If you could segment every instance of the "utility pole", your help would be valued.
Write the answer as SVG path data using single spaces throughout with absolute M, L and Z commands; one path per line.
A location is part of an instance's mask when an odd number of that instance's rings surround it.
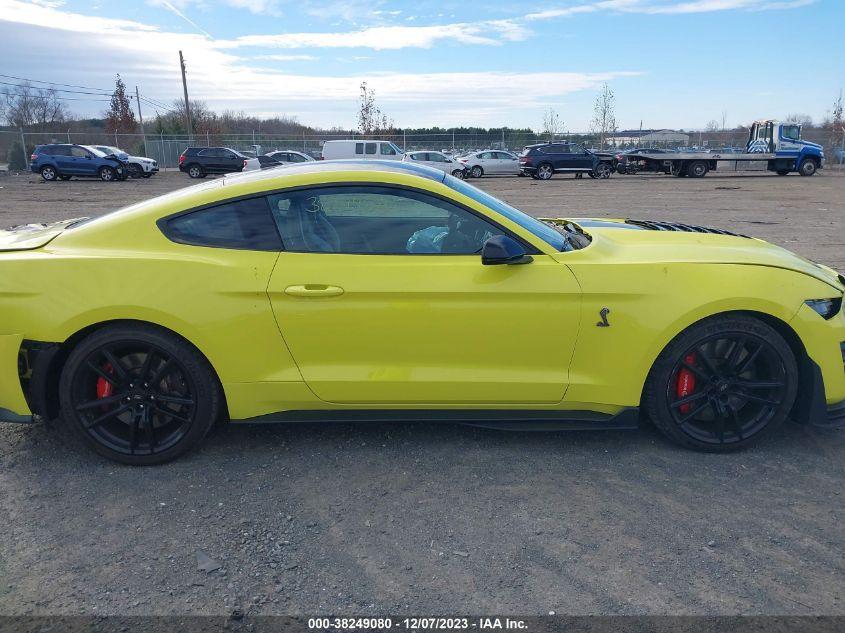
M 190 139 L 192 136 L 192 126 L 191 117 L 188 94 L 186 78 L 186 71 L 184 59 L 182 51 L 180 49 L 179 54 L 180 66 L 182 79 L 185 105 L 185 119 L 186 129 Z
M 141 105 L 138 87 L 136 85 L 136 100 L 139 119 L 140 127 L 142 135 L 145 135 L 143 119 L 142 114 Z

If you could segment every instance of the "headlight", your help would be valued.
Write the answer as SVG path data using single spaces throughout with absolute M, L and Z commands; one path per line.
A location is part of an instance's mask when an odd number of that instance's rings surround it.
M 818 299 L 806 300 L 805 303 L 827 321 L 837 315 L 842 305 L 842 297 L 837 298 L 829 299 Z

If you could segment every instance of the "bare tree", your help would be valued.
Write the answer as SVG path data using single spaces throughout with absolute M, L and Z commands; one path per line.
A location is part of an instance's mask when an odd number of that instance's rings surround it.
M 549 137 L 550 141 L 554 141 L 557 135 L 562 132 L 564 125 L 558 113 L 553 108 L 549 108 L 544 112 L 543 119 L 543 134 Z
M 600 149 L 604 149 L 606 138 L 617 131 L 617 126 L 615 115 L 615 97 L 613 92 L 605 82 L 596 98 L 594 109 L 594 114 L 591 124 L 591 131 L 600 136 Z
M 55 90 L 51 88 L 43 89 L 33 88 L 29 83 L 25 82 L 19 85 L 13 86 L 0 92 L 0 119 L 4 120 L 9 126 L 20 127 L 42 126 L 64 121 L 70 117 L 66 107 L 59 98 Z
M 395 126 L 393 120 L 386 115 L 376 106 L 375 97 L 375 91 L 367 87 L 367 82 L 362 82 L 360 86 L 360 97 L 358 115 L 358 128 L 361 133 L 367 135 L 391 132 Z
M 715 120 L 710 120 L 706 125 L 706 131 L 711 132 L 716 132 L 720 129 L 719 124 L 719 122 Z
M 831 136 L 830 145 L 834 145 L 841 144 L 845 148 L 845 119 L 843 119 L 843 94 L 841 89 L 838 98 L 834 101 L 834 105 L 831 114 L 830 124 L 831 132 Z
M 813 122 L 812 118 L 810 115 L 802 113 L 792 113 L 785 118 L 785 122 L 790 123 L 800 124 L 806 126 L 812 126 Z

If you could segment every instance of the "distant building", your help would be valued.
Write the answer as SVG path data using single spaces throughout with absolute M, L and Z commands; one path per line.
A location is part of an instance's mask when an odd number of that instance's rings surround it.
M 685 133 L 667 129 L 660 130 L 624 130 L 616 133 L 608 138 L 608 142 L 616 146 L 627 146 L 631 145 L 648 146 L 685 146 L 689 144 L 690 137 Z

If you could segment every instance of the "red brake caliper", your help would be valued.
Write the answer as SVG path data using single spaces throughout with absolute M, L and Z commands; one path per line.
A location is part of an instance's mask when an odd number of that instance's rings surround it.
M 696 381 L 694 373 L 685 367 L 683 367 L 679 370 L 676 382 L 676 393 L 679 399 L 687 397 L 695 391 L 695 385 Z M 689 353 L 684 360 L 687 365 L 695 365 L 696 358 L 694 353 Z M 679 411 L 684 414 L 688 413 L 691 407 L 691 403 L 680 404 Z
M 96 387 L 97 399 L 103 399 L 112 396 L 114 392 L 114 385 L 104 378 L 100 377 L 97 382 Z M 103 368 L 104 372 L 110 375 L 114 375 L 114 367 L 109 363 L 104 363 Z

